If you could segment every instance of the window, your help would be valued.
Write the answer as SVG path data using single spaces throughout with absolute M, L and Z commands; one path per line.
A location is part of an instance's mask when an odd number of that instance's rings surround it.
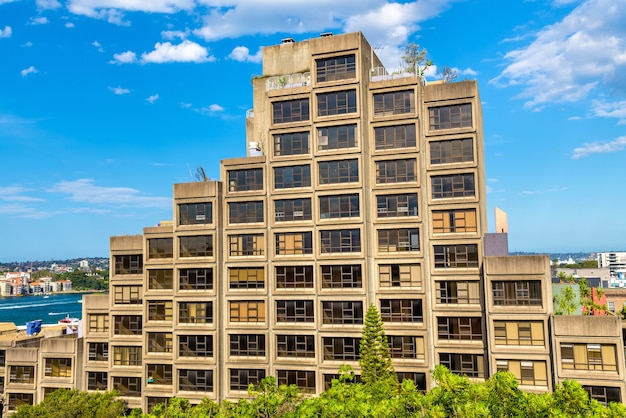
M 108 361 L 108 354 L 109 346 L 108 342 L 89 342 L 88 345 L 88 357 L 89 361 Z
M 276 300 L 276 322 L 292 322 L 296 323 L 309 322 L 314 322 L 314 309 L 312 300 Z
M 542 306 L 542 292 L 540 280 L 531 280 L 529 281 L 492 281 L 493 303 L 496 306 Z
M 386 184 L 404 182 L 412 182 L 416 181 L 416 159 L 402 159 L 400 160 L 394 160 L 380 161 L 376 162 L 376 184 Z
M 114 323 L 114 335 L 142 335 L 142 315 L 113 315 Z
M 482 317 L 437 317 L 438 333 L 438 338 L 441 340 L 451 340 L 482 341 Z
M 180 257 L 209 257 L 213 256 L 213 235 L 200 235 L 196 236 L 180 236 Z
M 201 370 L 179 369 L 178 373 L 179 375 L 179 380 L 178 391 L 213 392 L 213 370 Z
M 398 377 L 399 382 L 402 382 L 404 380 L 412 380 L 414 383 L 416 388 L 421 392 L 426 392 L 427 388 L 426 383 L 426 373 L 414 372 L 401 371 L 397 371 L 396 373 Z
M 312 335 L 277 335 L 277 357 L 306 358 L 315 358 L 315 337 Z
M 113 364 L 117 366 L 142 366 L 142 346 L 113 346 L 114 355 Z
M 312 220 L 311 199 L 310 198 L 301 198 L 297 199 L 292 199 L 278 200 L 274 201 L 275 215 L 275 222 L 291 221 Z
M 255 256 L 264 254 L 265 242 L 263 234 L 243 234 L 239 235 L 228 235 L 229 243 L 229 256 Z
M 433 176 L 431 179 L 432 199 L 471 197 L 475 197 L 475 191 L 474 174 L 470 173 L 460 174 L 437 176 Z
M 436 281 L 436 302 L 442 304 L 480 304 L 480 283 L 477 281 L 456 281 L 451 280 L 447 281 Z
M 561 365 L 564 370 L 578 370 L 601 371 L 617 371 L 616 352 L 616 346 L 613 344 L 571 344 L 561 343 Z
M 322 303 L 323 319 L 323 324 L 330 325 L 346 325 L 363 324 L 363 303 L 360 301 L 330 301 Z
M 264 212 L 263 201 L 257 202 L 233 202 L 228 204 L 229 210 L 229 224 L 264 222 Z
M 418 216 L 418 198 L 417 193 L 404 193 L 406 194 L 380 195 L 376 196 L 377 204 L 377 214 L 378 218 L 393 217 L 405 217 L 410 216 L 414 217 Z
M 275 266 L 276 282 L 276 289 L 282 289 L 313 288 L 313 266 Z
M 423 322 L 422 299 L 381 299 L 380 302 L 381 307 L 380 311 L 383 322 L 415 323 L 419 323 Z
M 119 395 L 125 397 L 141 397 L 141 377 L 113 377 L 112 379 L 113 389 L 119 392 Z
M 230 322 L 265 322 L 265 301 L 230 301 Z
M 178 204 L 179 214 L 179 225 L 203 225 L 212 223 L 212 202 L 200 202 L 198 203 Z
M 309 132 L 298 132 L 294 133 L 273 134 L 274 142 L 274 156 L 300 155 L 309 153 Z
M 400 91 L 374 94 L 373 98 L 374 104 L 374 116 L 377 117 L 403 114 L 415 112 L 415 95 L 414 90 L 403 90 L 405 91 Z
M 147 403 L 147 410 L 150 412 L 157 406 L 160 404 L 166 404 L 169 400 L 169 398 L 165 397 L 160 397 L 148 396 L 146 397 Z
M 325 93 L 321 93 L 317 95 L 318 111 L 318 116 L 325 116 L 338 115 L 357 112 L 357 101 L 356 90 L 347 90 L 345 91 L 337 91 Z
M 434 264 L 435 268 L 478 268 L 478 246 L 475 244 L 460 244 L 458 245 L 434 245 Z
M 266 374 L 266 371 L 262 369 L 230 369 L 230 389 L 233 390 L 247 391 L 250 384 L 254 385 L 258 385 L 261 380 L 265 378 Z
M 433 130 L 450 129 L 468 127 L 472 127 L 472 107 L 470 103 L 454 105 L 435 107 L 428 108 L 429 116 L 429 129 Z
M 171 332 L 147 332 L 148 350 L 149 353 L 169 353 L 173 352 L 173 341 Z
M 440 141 L 434 141 L 430 142 L 430 163 L 433 165 L 466 162 L 471 162 L 474 160 L 473 149 L 473 142 L 471 138 L 462 138 L 464 139 L 459 139 Z
M 319 183 L 323 185 L 328 184 L 336 184 L 354 182 L 359 182 L 358 159 L 350 159 L 348 160 L 320 162 L 318 167 L 319 175 Z
M 315 371 L 301 370 L 277 370 L 278 378 L 278 385 L 296 385 L 300 391 L 308 393 L 315 393 L 316 389 L 315 376 Z
M 608 310 L 611 312 L 615 313 L 615 302 L 613 301 L 607 301 L 608 306 Z
M 173 381 L 173 366 L 169 364 L 147 364 L 147 383 L 150 383 L 160 385 L 172 385 Z
M 320 214 L 320 218 L 323 219 L 350 217 L 357 217 L 360 215 L 359 202 L 359 194 L 345 194 L 347 195 L 323 196 L 319 196 Z
M 322 289 L 339 289 L 343 288 L 350 289 L 362 287 L 362 269 L 361 265 L 321 265 L 322 279 Z
M 236 268 L 229 268 L 229 289 L 261 289 L 265 288 L 264 267 L 238 267 Z
M 324 391 L 326 391 L 332 387 L 333 380 L 341 381 L 340 380 L 340 375 L 338 374 L 325 374 L 327 373 L 323 374 L 324 386 Z M 361 376 L 357 374 L 353 374 L 353 379 L 351 380 L 347 380 L 346 383 L 361 383 Z
M 265 335 L 261 334 L 233 334 L 229 336 L 230 342 L 230 356 L 244 356 L 263 357 L 266 355 L 265 340 Z
M 441 365 L 445 366 L 453 373 L 464 376 L 476 378 L 485 378 L 485 361 L 483 355 L 469 354 L 440 353 L 439 357 L 439 361 Z
M 213 268 L 195 268 L 193 269 L 179 269 L 179 290 L 213 290 Z
M 228 171 L 229 192 L 235 192 L 257 190 L 263 190 L 263 172 L 262 168 L 253 168 L 255 169 L 232 170 Z
M 304 98 L 302 99 L 297 99 L 293 100 L 276 102 L 272 103 L 272 107 L 273 123 L 276 124 L 303 121 L 309 121 L 309 98 Z
M 22 384 L 31 384 L 35 383 L 35 370 L 34 366 L 30 366 L 11 365 L 9 368 L 9 383 Z
M 114 294 L 114 304 L 142 304 L 142 285 L 136 286 L 113 286 Z
M 4 367 L 6 364 L 6 351 L 4 350 L 0 350 L 0 367 Z
M 148 301 L 148 321 L 171 321 L 173 317 L 173 302 L 170 300 L 165 300 L 161 301 Z
M 340 230 L 320 231 L 321 241 L 321 252 L 326 254 L 331 253 L 342 253 L 361 252 L 360 229 L 349 229 L 347 230 Z
M 419 251 L 420 249 L 419 229 L 415 228 L 399 228 L 395 229 L 384 229 L 378 230 L 378 252 L 394 252 L 415 251 Z
M 191 324 L 195 323 L 202 324 L 207 324 L 212 323 L 212 302 L 178 302 L 179 310 L 178 315 L 179 323 L 186 324 Z
M 346 55 L 348 56 L 343 56 L 319 59 L 316 60 L 316 77 L 317 82 L 324 82 L 335 81 L 354 78 L 356 77 L 356 72 L 355 55 Z
M 421 265 L 417 264 L 390 264 L 388 265 L 379 265 L 379 278 L 381 287 L 422 287 Z
M 8 411 L 16 411 L 20 406 L 25 405 L 34 405 L 34 395 L 25 393 L 7 393 L 8 401 Z
M 416 336 L 387 336 L 391 357 L 399 359 L 405 359 L 424 360 L 425 358 L 424 338 Z
M 194 357 L 209 358 L 213 357 L 213 335 L 179 335 L 178 339 L 179 357 Z
M 589 394 L 590 399 L 594 399 L 603 404 L 607 405 L 612 402 L 621 403 L 621 391 L 619 387 L 592 386 L 587 385 L 583 385 L 583 387 Z
M 106 391 L 108 388 L 108 372 L 91 372 L 91 371 L 87 373 L 87 390 L 95 390 Z
M 88 314 L 89 326 L 89 333 L 102 332 L 109 332 L 109 318 L 108 314 Z
M 336 126 L 317 128 L 318 137 L 317 145 L 319 151 L 352 148 L 356 147 L 356 124 L 352 124 L 348 125 Z
M 322 337 L 324 352 L 324 360 L 347 361 L 359 361 L 359 354 L 360 338 L 346 337 Z
M 375 147 L 376 150 L 387 150 L 414 147 L 416 146 L 416 128 L 415 124 L 406 124 L 404 125 L 398 125 L 378 127 L 374 127 Z
M 432 212 L 433 224 L 433 233 L 437 234 L 450 233 L 464 233 L 477 232 L 477 226 L 476 209 L 460 209 L 458 210 L 440 210 Z
M 301 165 L 295 166 L 278 167 L 274 168 L 274 189 L 280 189 L 293 188 L 310 187 L 311 185 L 310 165 Z
M 153 238 L 148 240 L 148 258 L 152 259 L 173 258 L 173 238 Z
M 152 270 L 148 270 L 148 287 L 152 290 L 156 290 L 173 289 L 173 269 L 160 269 L 156 270 L 150 269 Z
M 494 336 L 496 345 L 534 346 L 545 346 L 544 335 L 544 327 L 542 321 L 494 321 Z
M 275 245 L 276 255 L 293 255 L 312 254 L 312 232 L 294 232 L 292 233 L 275 233 Z
M 497 371 L 507 371 L 512 373 L 518 381 L 520 385 L 537 386 L 548 386 L 546 363 L 545 361 L 530 361 L 508 360 L 496 360 L 496 365 Z
M 130 274 L 143 274 L 143 257 L 140 253 L 139 255 L 114 255 L 115 271 L 115 275 Z

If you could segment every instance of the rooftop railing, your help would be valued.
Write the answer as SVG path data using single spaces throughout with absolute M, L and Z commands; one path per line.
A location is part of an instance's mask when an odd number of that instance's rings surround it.
M 309 86 L 311 83 L 311 77 L 310 72 L 303 72 L 305 73 L 285 74 L 287 75 L 274 76 L 267 78 L 266 85 L 266 91 L 288 88 L 292 88 L 305 86 Z

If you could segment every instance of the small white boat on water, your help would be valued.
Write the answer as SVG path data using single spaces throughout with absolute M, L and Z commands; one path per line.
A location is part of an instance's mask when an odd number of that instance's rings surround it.
M 58 321 L 58 324 L 65 325 L 76 325 L 78 324 L 80 320 L 77 318 L 70 318 L 69 315 L 64 318 Z

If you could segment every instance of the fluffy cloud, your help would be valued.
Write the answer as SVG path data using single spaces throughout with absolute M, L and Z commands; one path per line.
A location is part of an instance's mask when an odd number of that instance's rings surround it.
M 230 58 L 236 61 L 245 62 L 253 62 L 257 63 L 262 61 L 262 49 L 259 49 L 255 55 L 250 55 L 250 52 L 248 48 L 244 46 L 236 46 L 233 50 L 229 55 L 229 59 Z
M 117 87 L 109 87 L 109 90 L 113 92 L 116 95 L 125 95 L 130 93 L 130 90 L 119 86 Z
M 45 9 L 56 9 L 61 7 L 61 4 L 56 0 L 37 0 L 36 3 L 38 8 Z
M 128 24 L 124 19 L 124 12 L 137 12 L 160 13 L 172 14 L 184 10 L 192 10 L 195 4 L 193 0 L 152 0 L 148 1 L 142 0 L 70 0 L 68 4 L 68 9 L 71 13 L 88 16 L 94 18 L 106 20 L 115 24 Z
M 11 36 L 12 34 L 12 28 L 9 26 L 5 26 L 5 28 L 4 29 L 0 29 L 0 38 L 7 38 Z
M 208 106 L 208 110 L 212 112 L 219 112 L 224 111 L 224 108 L 221 106 L 217 104 L 212 104 Z
M 111 61 L 111 63 L 120 64 L 124 64 L 133 63 L 137 61 L 137 57 L 135 53 L 131 51 L 127 51 L 119 54 L 114 54 L 113 58 L 115 58 Z
M 30 24 L 33 25 L 43 25 L 49 23 L 48 19 L 45 17 L 35 17 L 30 19 Z
M 20 75 L 21 73 L 22 77 L 25 77 L 30 74 L 38 73 L 38 70 L 33 66 L 28 67 L 28 68 L 21 70 Z
M 157 63 L 180 62 L 191 62 L 200 63 L 212 61 L 216 59 L 208 54 L 208 50 L 204 47 L 194 42 L 185 39 L 182 43 L 175 45 L 169 42 L 157 43 L 156 42 L 154 50 L 148 53 L 143 53 L 140 60 L 144 63 Z
M 152 104 L 153 103 L 159 99 L 159 95 L 157 94 L 153 95 L 152 95 L 147 98 L 146 101 Z
M 606 153 L 611 153 L 623 151 L 626 147 L 626 136 L 622 136 L 613 141 L 605 142 L 601 142 L 597 141 L 589 143 L 585 143 L 582 147 L 576 148 L 573 151 L 572 155 L 572 159 L 579 159 L 593 154 Z

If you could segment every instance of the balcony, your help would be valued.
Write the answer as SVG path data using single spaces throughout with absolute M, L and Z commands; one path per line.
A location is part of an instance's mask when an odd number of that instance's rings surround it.
M 307 86 L 311 85 L 311 77 L 310 72 L 306 72 L 302 73 L 299 73 L 276 76 L 269 77 L 266 82 L 266 91 L 281 89 L 293 88 Z

